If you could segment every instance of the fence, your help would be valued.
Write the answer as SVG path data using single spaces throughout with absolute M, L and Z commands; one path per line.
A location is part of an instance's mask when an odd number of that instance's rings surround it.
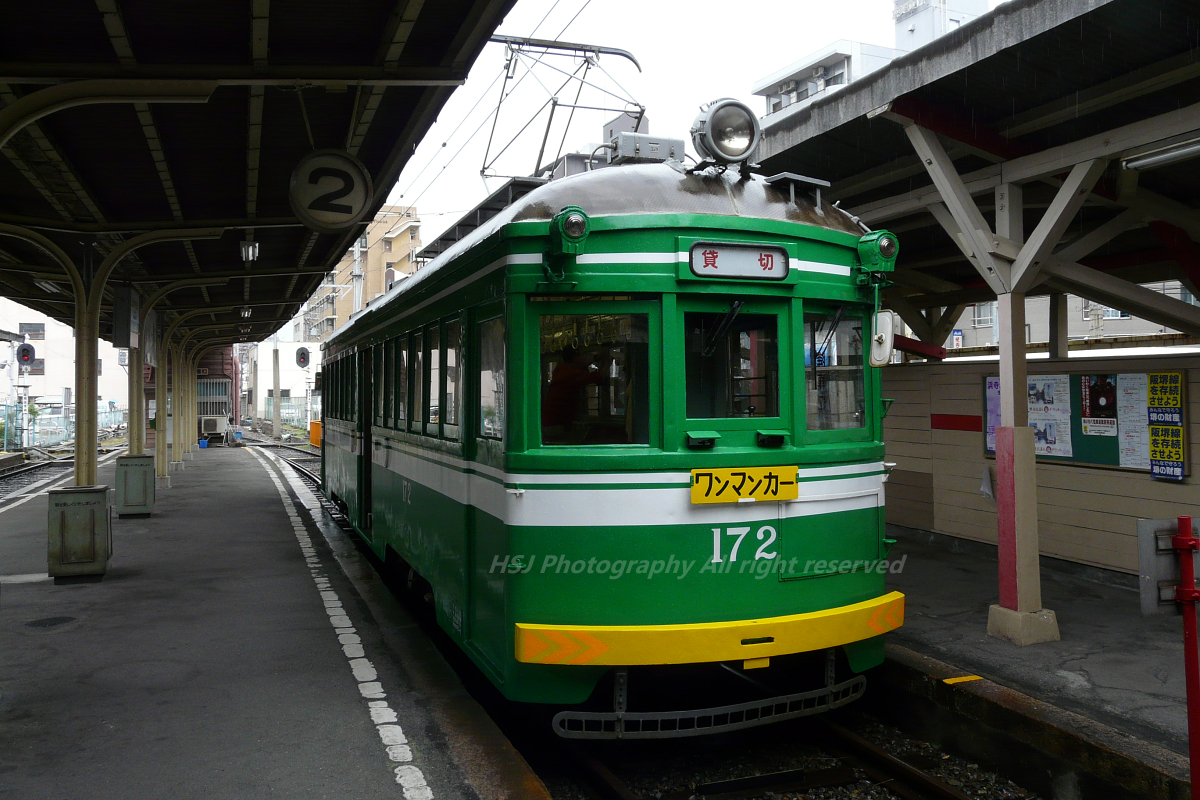
M 280 408 L 282 423 L 298 426 L 304 426 L 306 421 L 319 420 L 321 413 L 320 397 L 312 397 L 306 416 L 306 407 L 305 398 L 299 397 L 282 397 Z M 273 420 L 274 398 L 269 396 L 264 399 L 264 419 Z
M 22 424 L 23 408 L 19 405 L 0 404 L 0 441 L 6 451 L 26 446 L 47 447 L 57 445 L 74 438 L 75 428 L 74 412 L 64 416 L 61 408 L 52 410 L 40 409 Z M 97 426 L 103 440 L 105 430 L 120 425 L 128 425 L 128 409 L 121 406 L 106 406 L 97 410 Z

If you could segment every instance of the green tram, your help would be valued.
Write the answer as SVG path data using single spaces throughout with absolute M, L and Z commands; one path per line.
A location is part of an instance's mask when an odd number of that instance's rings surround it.
M 903 624 L 904 595 L 885 589 L 883 406 L 877 370 L 867 365 L 879 278 L 895 264 L 895 237 L 862 231 L 849 216 L 786 183 L 719 169 L 689 171 L 673 164 L 603 168 L 547 183 L 524 197 L 358 314 L 325 345 L 323 483 L 377 557 L 402 560 L 431 585 L 437 621 L 509 700 L 559 706 L 554 728 L 566 737 L 656 737 L 726 730 L 830 709 L 862 695 L 866 670 L 882 662 L 883 634 Z

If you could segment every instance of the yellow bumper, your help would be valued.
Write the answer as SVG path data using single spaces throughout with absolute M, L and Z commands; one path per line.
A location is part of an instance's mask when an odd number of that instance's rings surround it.
M 881 635 L 902 626 L 904 615 L 904 595 L 896 591 L 864 602 L 809 613 L 761 619 L 673 625 L 622 626 L 575 626 L 516 623 L 515 653 L 517 661 L 525 663 L 588 665 L 641 665 L 694 663 L 744 660 L 826 649 Z

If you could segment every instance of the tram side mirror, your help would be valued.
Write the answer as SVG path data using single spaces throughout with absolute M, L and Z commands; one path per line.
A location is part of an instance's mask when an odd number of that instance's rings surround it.
M 872 367 L 882 367 L 890 363 L 894 347 L 895 325 L 895 314 L 890 311 L 880 311 L 874 315 L 870 345 L 869 362 Z

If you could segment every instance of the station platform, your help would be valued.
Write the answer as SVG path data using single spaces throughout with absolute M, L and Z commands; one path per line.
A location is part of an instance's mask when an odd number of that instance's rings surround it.
M 548 798 L 541 782 L 465 690 L 429 640 L 382 585 L 371 564 L 333 524 L 292 469 L 252 447 L 201 449 L 158 495 L 153 517 L 114 520 L 114 557 L 102 582 L 58 584 L 46 577 L 46 494 L 0 508 L 0 797 L 33 798 L 312 798 Z M 99 467 L 100 483 L 114 484 L 112 461 Z
M 944 700 L 948 705 L 969 705 L 982 698 L 1013 716 L 1040 748 L 1055 745 L 1074 752 L 1091 747 L 1122 760 L 1116 771 L 1147 769 L 1148 780 L 1181 785 L 1186 779 L 1187 732 L 1182 617 L 1176 614 L 1141 616 L 1137 578 L 1046 558 L 1041 561 L 1043 606 L 1056 613 L 1062 640 L 1023 647 L 987 635 L 988 608 L 999 600 L 995 546 L 889 525 L 889 536 L 898 539 L 890 558 L 903 561 L 901 572 L 889 576 L 889 587 L 906 593 L 906 624 L 889 637 L 889 667 L 939 680 L 947 678 L 961 696 Z M 979 684 L 960 681 L 981 676 Z

